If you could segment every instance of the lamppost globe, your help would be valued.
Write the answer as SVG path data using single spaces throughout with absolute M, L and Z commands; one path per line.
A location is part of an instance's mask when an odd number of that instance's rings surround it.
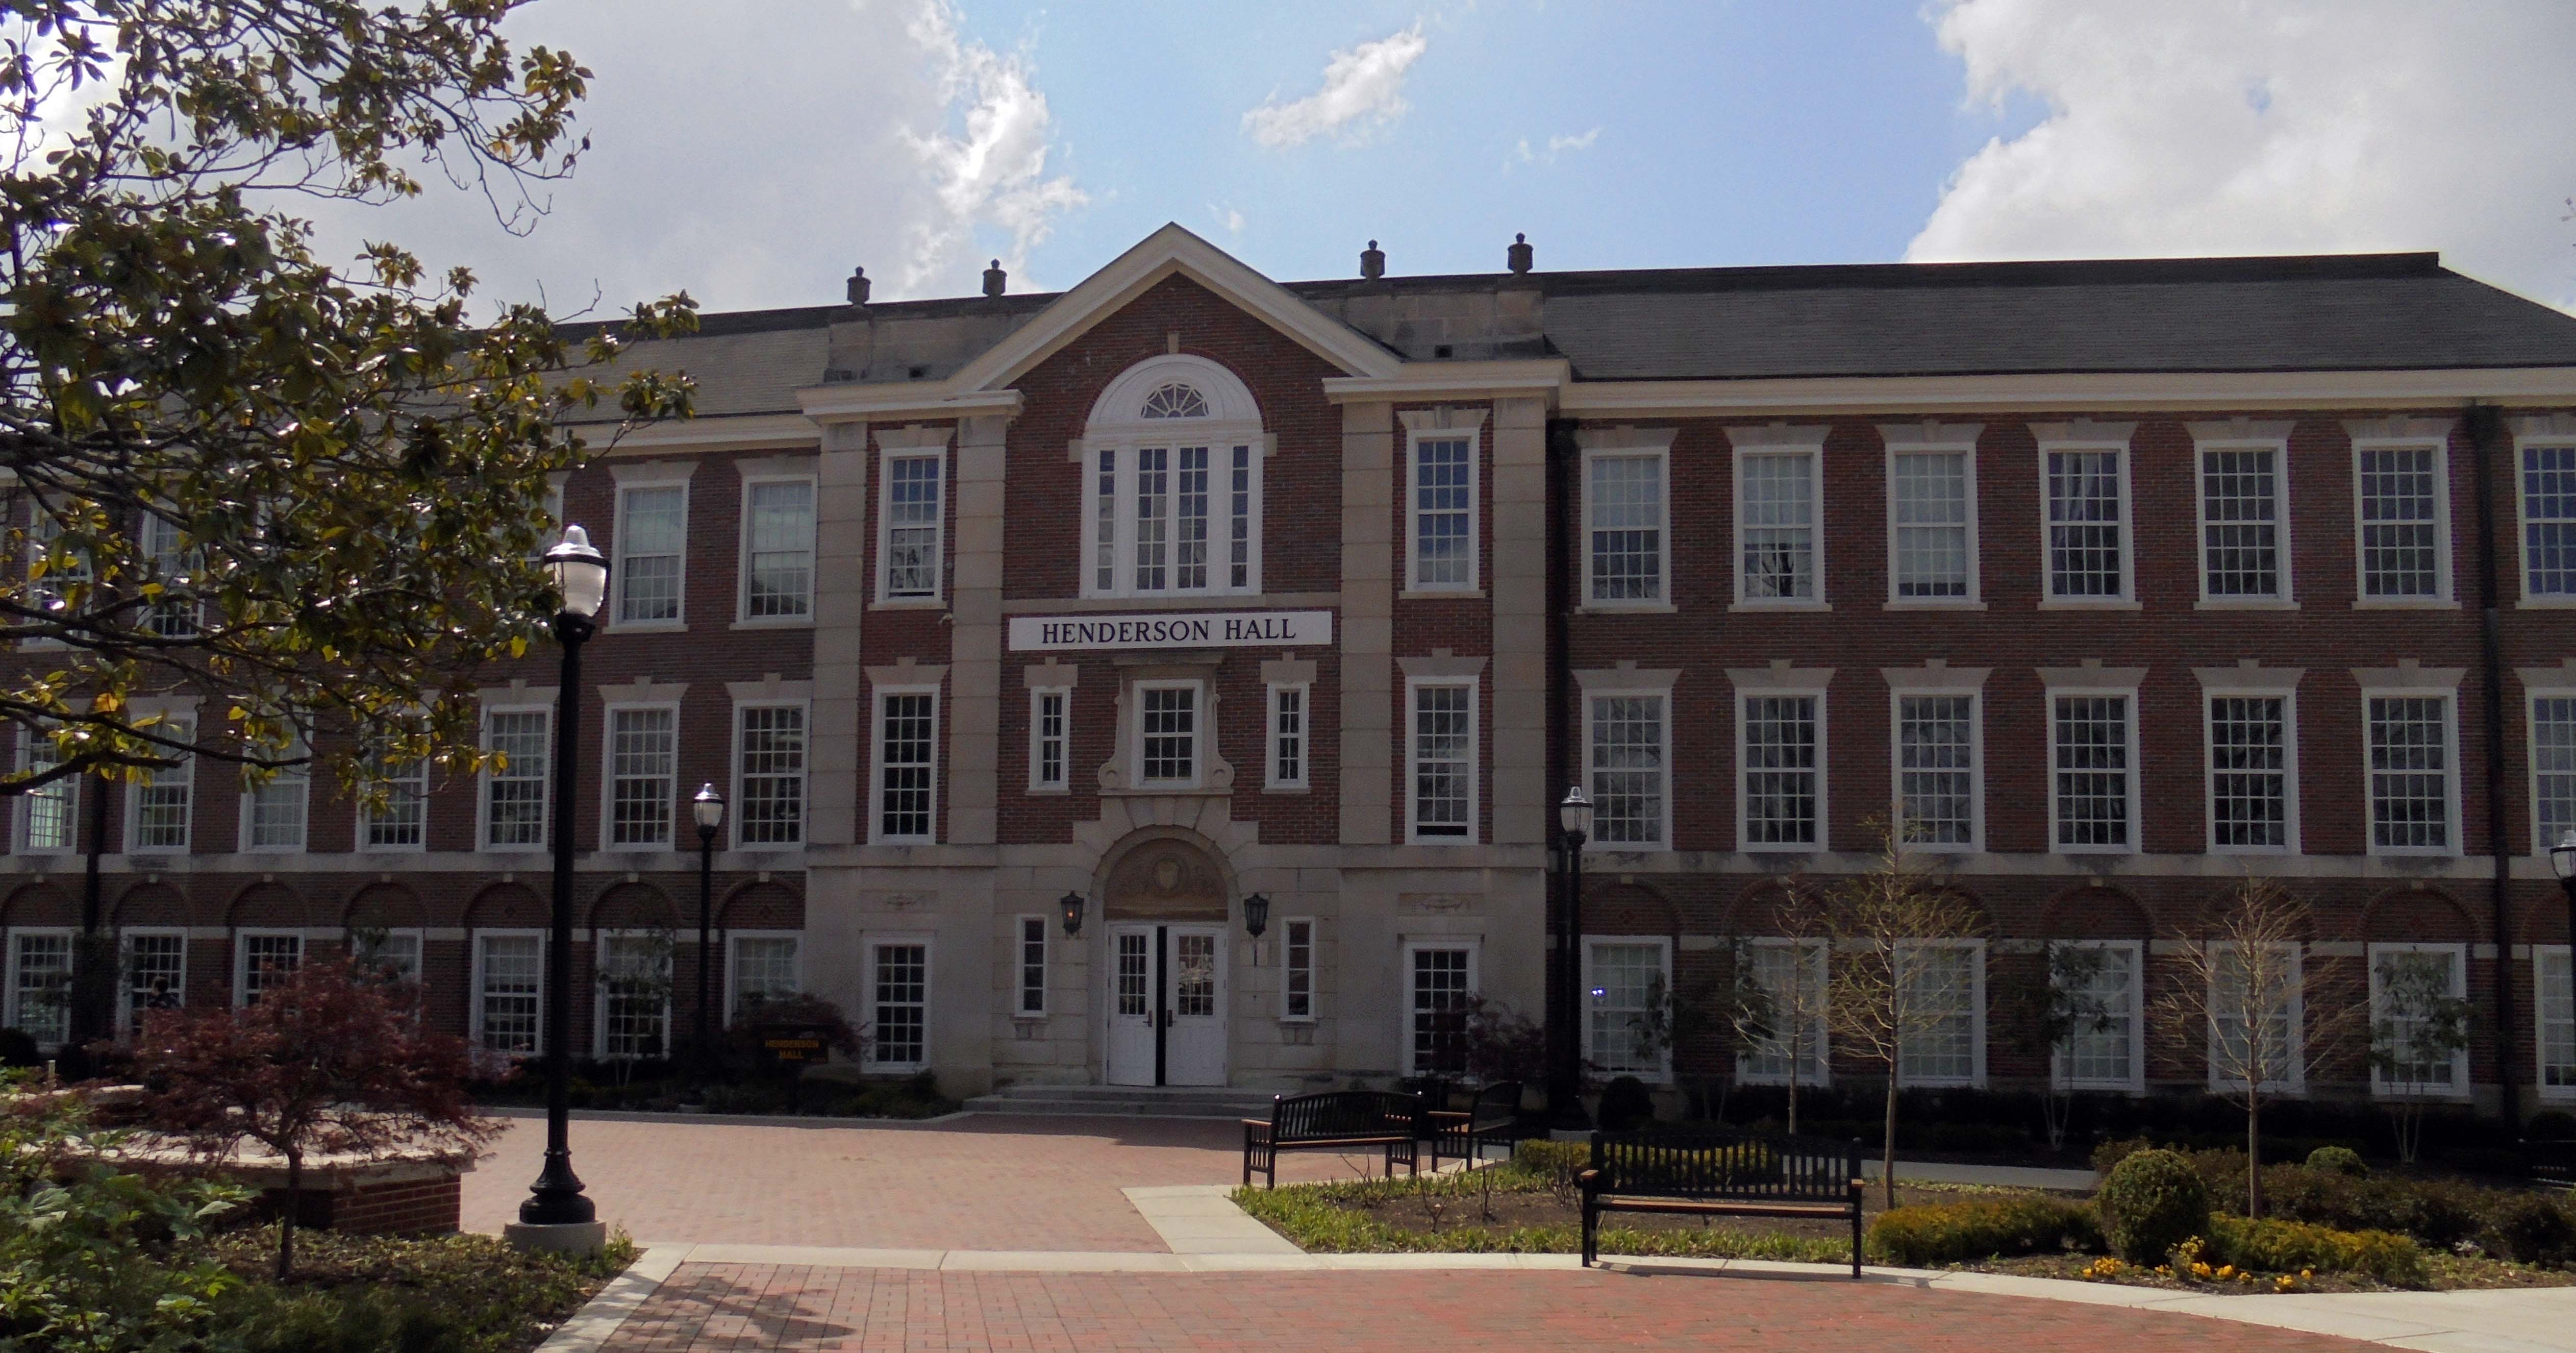
M 725 801 L 711 783 L 705 783 L 693 797 L 691 807 L 694 821 L 702 839 L 710 839 L 722 827 L 726 810 Z
M 587 620 L 595 617 L 605 600 L 608 566 L 606 558 L 589 541 L 585 528 L 578 525 L 567 525 L 559 542 L 541 557 L 560 598 L 560 613 Z
M 1573 836 L 1588 839 L 1594 820 L 1594 806 L 1578 785 L 1571 788 L 1559 805 L 1560 824 L 1563 831 Z
M 2576 828 L 2565 832 L 2557 843 L 2550 848 L 2549 855 L 2554 872 L 2561 881 L 2576 879 Z

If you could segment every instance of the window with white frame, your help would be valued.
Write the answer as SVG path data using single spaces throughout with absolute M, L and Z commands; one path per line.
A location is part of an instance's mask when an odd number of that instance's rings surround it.
M 927 1063 L 927 1021 L 929 970 L 927 941 L 874 941 L 870 946 L 870 1004 L 873 1028 L 867 1055 L 871 1064 L 884 1069 L 912 1069 Z
M 744 538 L 745 566 L 741 617 L 747 621 L 789 621 L 806 619 L 812 616 L 816 507 L 816 484 L 811 478 L 754 478 L 745 483 Z
M 1293 1022 L 1311 1022 L 1315 1017 L 1315 923 L 1312 918 L 1289 918 L 1282 921 L 1282 998 L 1281 1019 Z
M 2469 1089 L 2466 1012 L 2466 946 L 2458 944 L 2374 943 L 2367 947 L 2373 1043 L 2372 1087 L 2375 1094 L 2423 1097 L 2464 1097 Z M 2446 1009 L 2454 1017 L 2447 1032 L 2463 1041 L 2461 1047 L 2442 1048 Z
M 628 1061 L 661 1057 L 668 1049 L 671 982 L 673 952 L 670 937 L 664 934 L 602 931 L 599 936 L 597 955 L 598 1014 L 594 1022 L 594 1055 L 606 1060 Z
M 2535 852 L 2545 852 L 2576 829 L 2576 692 L 2532 692 L 2529 701 L 2529 727 Z
M 539 851 L 545 846 L 549 799 L 552 710 L 544 706 L 485 709 L 484 720 L 485 749 L 497 759 L 483 776 L 483 848 L 495 850 Z
M 1670 953 L 1667 939 L 1622 938 L 1586 939 L 1583 979 L 1586 1005 L 1586 1057 L 1592 1071 L 1604 1075 L 1634 1075 L 1651 1082 L 1669 1080 L 1668 1036 L 1669 1032 Z
M 1825 1085 L 1829 1071 L 1827 1015 L 1827 951 L 1823 940 L 1759 938 L 1746 941 L 1738 952 L 1738 961 L 1747 965 L 1746 985 L 1761 996 L 1762 1019 L 1737 1056 L 1736 1077 L 1746 1083 L 1787 1084 L 1794 1065 L 1801 1085 Z
M 351 930 L 349 948 L 352 960 L 364 971 L 395 982 L 418 983 L 422 977 L 422 931 L 412 928 L 373 928 Z
M 945 447 L 927 452 L 888 453 L 883 461 L 882 516 L 882 596 L 890 600 L 934 599 L 939 596 L 944 556 L 944 479 Z
M 47 854 L 67 852 L 75 847 L 81 775 L 67 775 L 31 789 L 19 796 L 16 850 L 22 854 Z M 61 764 L 54 741 L 40 730 L 22 729 L 20 736 L 20 770 L 30 777 L 53 769 Z
M 1047 1013 L 1048 966 L 1047 961 L 1048 937 L 1046 916 L 1021 916 L 1016 919 L 1017 995 L 1016 1014 L 1023 1017 L 1041 1017 Z
M 88 551 L 70 547 L 56 553 L 56 544 L 65 533 L 61 514 L 82 512 L 83 505 L 66 502 L 51 504 L 35 499 L 31 509 L 30 526 L 26 536 L 31 599 L 49 611 L 62 610 L 74 590 L 91 586 L 94 572 Z
M 1974 450 L 1964 449 L 1892 449 L 1889 455 L 1890 599 L 1896 602 L 1965 602 L 1976 598 Z
M 2576 974 L 2572 974 L 2569 946 L 2533 946 L 2536 1036 L 2540 1096 L 2552 1100 L 2576 1100 Z
M 1405 1047 L 1407 1075 L 1462 1074 L 1465 1070 L 1465 1035 L 1472 994 L 1477 990 L 1475 945 L 1465 943 L 1421 941 L 1406 944 L 1406 1005 L 1408 1025 Z
M 1897 691 L 1895 700 L 1897 808 L 1901 818 L 1900 840 L 1916 848 L 1973 850 L 1981 841 L 1981 725 L 1977 693 L 1948 691 L 1916 692 Z
M 1136 753 L 1140 785 L 1190 787 L 1198 782 L 1202 690 L 1199 682 L 1140 682 L 1136 685 L 1138 742 Z
M 2063 957 L 2052 952 L 2051 981 L 2066 985 L 2065 1003 L 2074 1020 L 2053 1052 L 2053 1069 L 2059 1085 L 2071 1089 L 2134 1091 L 2143 1090 L 2144 1058 L 2141 994 L 2142 947 L 2138 941 L 2074 941 L 2055 944 L 2052 950 L 2072 951 Z
M 176 590 L 186 588 L 202 565 L 197 553 L 184 547 L 182 532 L 176 525 L 159 516 L 148 513 L 143 516 L 140 546 L 151 570 L 151 577 L 165 588 Z M 183 638 L 197 635 L 202 621 L 202 604 L 194 600 L 166 600 L 155 604 L 145 617 L 145 628 L 163 638 Z
M 1202 359 L 1175 356 L 1142 364 L 1114 382 L 1093 411 L 1084 444 L 1089 503 L 1085 515 L 1086 595 L 1220 594 L 1258 592 L 1262 462 L 1265 443 L 1257 409 L 1238 379 Z
M 1412 733 L 1409 745 L 1412 835 L 1416 841 L 1472 842 L 1476 835 L 1476 686 L 1468 682 L 1416 682 L 1411 685 Z
M 1739 694 L 1741 850 L 1810 850 L 1823 843 L 1824 799 L 1824 701 L 1822 693 L 1749 690 Z
M 2526 600 L 2576 599 L 2576 444 L 2523 446 L 2521 485 L 2523 595 Z
M 2303 1082 L 2302 958 L 2296 943 L 2271 946 L 2258 958 L 2255 972 L 2247 972 L 2247 954 L 2233 946 L 2213 943 L 2209 952 L 2210 1082 L 2212 1089 L 2242 1088 L 2248 1072 L 2260 1075 L 2262 1088 L 2280 1092 L 2298 1092 Z
M 2052 772 L 2051 806 L 2054 848 L 2061 852 L 2127 852 L 2136 849 L 2133 698 L 2132 693 L 2088 692 L 2051 694 L 2050 749 Z
M 621 486 L 617 494 L 616 557 L 613 576 L 617 586 L 616 624 L 677 624 L 683 621 L 683 588 L 686 539 L 687 489 L 685 483 Z
M 2458 854 L 2456 763 L 2452 696 L 2447 692 L 2367 693 L 2364 699 L 2370 788 L 2371 854 Z
M 728 1025 L 737 1022 L 763 1004 L 797 995 L 801 990 L 801 936 L 794 934 L 757 934 L 734 932 L 727 937 L 729 956 L 725 1010 Z
M 2128 599 L 2130 592 L 2129 515 L 2125 450 L 2112 447 L 2043 450 L 2042 457 L 2046 503 L 2047 599 L 2062 601 L 2111 601 Z
M 676 708 L 670 706 L 610 707 L 606 712 L 609 761 L 606 788 L 608 799 L 607 827 L 608 849 L 661 849 L 671 845 L 674 816 L 676 762 Z
M 1605 452 L 1587 453 L 1584 462 L 1587 533 L 1586 570 L 1588 603 L 1597 607 L 1665 603 L 1665 541 L 1667 533 L 1666 456 L 1662 451 Z
M 277 767 L 267 779 L 246 782 L 242 806 L 242 846 L 246 852 L 296 852 L 305 849 L 310 793 L 310 761 Z M 309 750 L 300 736 L 277 754 L 298 758 L 309 757 Z
M 126 995 L 123 1027 L 129 1031 L 138 1027 L 144 1012 L 182 1009 L 185 1005 L 187 940 L 184 929 L 129 929 L 119 937 Z
M 1029 786 L 1032 791 L 1058 791 L 1067 789 L 1069 784 L 1069 717 L 1071 690 L 1060 687 L 1034 689 L 1030 691 L 1030 749 Z
M 62 929 L 15 929 L 9 932 L 8 1015 L 10 1025 L 24 1032 L 43 1049 L 54 1049 L 70 1037 L 70 991 L 73 933 Z
M 2289 553 L 2286 547 L 2286 480 L 2283 443 L 2228 445 L 2200 444 L 2198 451 L 2202 597 L 2209 602 L 2286 600 Z
M 2210 848 L 2221 853 L 2263 853 L 2295 851 L 2297 838 L 2295 698 L 2289 692 L 2220 690 L 2209 693 L 2205 702 Z
M 181 755 L 174 766 L 147 771 L 150 780 L 138 783 L 129 791 L 127 838 L 131 852 L 185 852 L 190 848 L 195 760 L 194 755 Z M 160 725 L 160 731 L 172 741 L 191 742 L 194 736 L 193 719 L 173 716 Z
M 1738 449 L 1736 457 L 1736 494 L 1738 553 L 1737 595 L 1741 602 L 1814 602 L 1820 599 L 1819 452 L 1811 450 Z
M 1309 686 L 1302 683 L 1272 683 L 1268 689 L 1269 723 L 1268 788 L 1303 788 L 1308 784 L 1307 757 L 1307 710 Z
M 473 940 L 472 1042 L 478 1047 L 496 1053 L 517 1056 L 536 1054 L 542 1049 L 545 935 L 536 930 L 476 931 Z
M 2449 597 L 2446 449 L 2439 444 L 2410 446 L 2356 445 L 2356 504 L 2359 521 L 2359 595 L 2363 600 L 2440 601 Z
M 1899 1084 L 1910 1086 L 1971 1086 L 1983 1083 L 1985 1026 L 1983 941 L 1919 940 L 1901 944 L 1895 954 L 1908 1021 L 1899 1041 Z
M 1455 432 L 1415 432 L 1412 439 L 1409 555 L 1411 564 L 1410 587 L 1414 590 L 1473 590 L 1477 585 L 1477 436 L 1474 428 Z
M 235 931 L 234 946 L 235 969 L 234 984 L 236 1004 L 243 1006 L 255 1004 L 263 992 L 284 983 L 300 966 L 304 950 L 304 937 L 300 931 L 275 929 L 241 929 Z
M 746 848 L 802 845 L 804 835 L 807 762 L 807 707 L 802 702 L 737 706 L 737 782 L 736 846 Z
M 876 801 L 875 805 L 876 839 L 882 842 L 928 842 L 934 837 L 936 694 L 935 689 L 884 689 L 878 693 Z
M 359 800 L 357 843 L 362 851 L 416 851 L 425 849 L 429 766 L 425 760 L 390 764 L 378 759 L 370 761 L 371 794 Z
M 1591 693 L 1586 702 L 1586 770 L 1596 814 L 1588 845 L 1601 849 L 1660 850 L 1666 841 L 1668 752 L 1666 698 L 1662 693 Z

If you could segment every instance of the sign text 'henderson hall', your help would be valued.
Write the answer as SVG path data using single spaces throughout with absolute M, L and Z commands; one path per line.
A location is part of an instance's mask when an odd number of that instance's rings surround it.
M 1316 611 L 1079 616 L 1021 616 L 1010 619 L 1009 645 L 1010 651 L 1261 646 L 1329 646 L 1332 640 L 1332 612 Z

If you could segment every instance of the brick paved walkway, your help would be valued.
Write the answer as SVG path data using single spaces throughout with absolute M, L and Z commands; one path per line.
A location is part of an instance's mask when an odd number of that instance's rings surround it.
M 1896 1353 L 2080 1348 L 2089 1353 L 2204 1347 L 2306 1353 L 2352 1352 L 2372 1345 L 2159 1312 L 1869 1284 L 1558 1272 L 1465 1272 L 1173 1275 L 997 1273 L 684 1265 L 611 1339 L 600 1353 L 709 1353 L 713 1350 L 1206 1349 L 1385 1349 L 1416 1353 L 1423 1348 L 1826 1349 Z
M 1235 1183 L 1239 1176 L 1241 1128 L 1225 1121 L 1112 1118 L 1035 1118 L 973 1115 L 932 1127 L 834 1124 L 776 1126 L 690 1122 L 574 1121 L 570 1130 L 575 1167 L 604 1220 L 645 1241 L 920 1249 L 1168 1251 L 1119 1190 L 1132 1186 Z M 463 1226 L 468 1231 L 497 1232 L 511 1219 L 540 1167 L 544 1120 L 520 1117 L 463 1185 Z M 1328 1152 L 1282 1157 L 1281 1182 L 1344 1177 L 1352 1167 Z

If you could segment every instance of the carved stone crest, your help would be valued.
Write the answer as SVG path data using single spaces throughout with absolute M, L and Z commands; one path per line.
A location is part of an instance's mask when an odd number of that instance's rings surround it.
M 1223 875 L 1213 861 L 1197 847 L 1178 840 L 1148 841 L 1129 852 L 1112 871 L 1106 890 L 1105 913 L 1114 919 L 1226 919 L 1228 899 Z

